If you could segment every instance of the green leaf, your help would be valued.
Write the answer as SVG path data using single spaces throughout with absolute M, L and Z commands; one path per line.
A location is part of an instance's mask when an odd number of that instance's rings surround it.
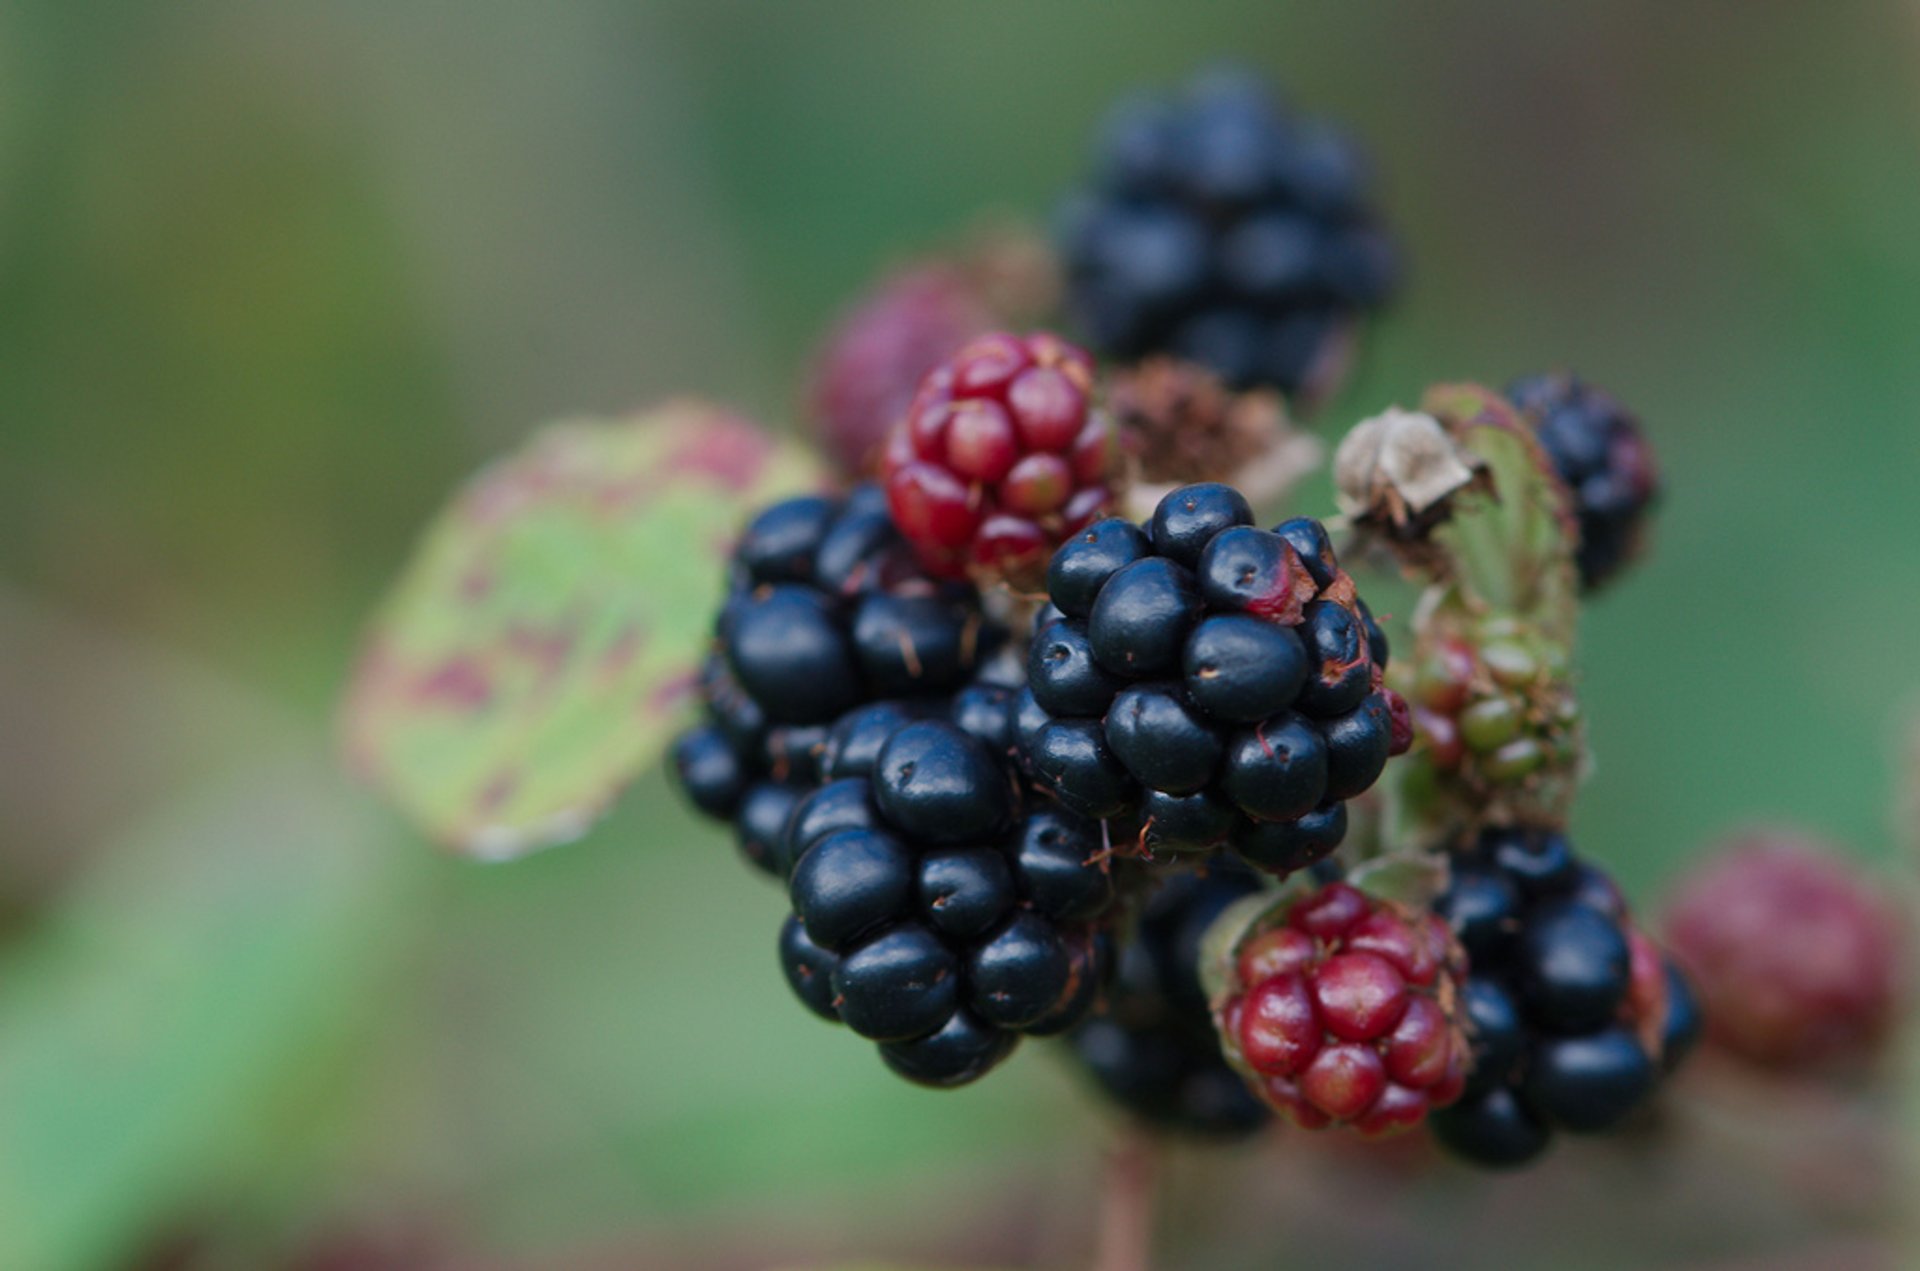
M 546 427 L 519 452 L 477 476 L 438 517 L 369 631 L 345 704 L 341 729 L 348 758 L 433 840 L 464 854 L 498 860 L 577 838 L 633 778 L 657 762 L 687 694 L 724 586 L 724 554 L 747 514 L 765 501 L 818 483 L 818 471 L 806 453 L 713 406 L 681 400 L 625 420 L 563 422 Z
M 291 1141 L 259 1139 L 294 1085 L 310 1081 L 346 1049 L 396 952 L 393 940 L 404 926 L 390 902 L 410 895 L 388 824 L 316 754 L 259 762 L 169 807 L 160 817 L 104 850 L 100 863 L 49 919 L 9 953 L 0 984 L 0 1266 L 45 1271 L 119 1265 L 154 1228 L 217 1191 L 287 1164 L 301 1149 Z

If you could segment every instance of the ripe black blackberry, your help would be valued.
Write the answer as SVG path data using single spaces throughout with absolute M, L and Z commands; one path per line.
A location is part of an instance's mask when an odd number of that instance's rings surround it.
M 969 585 L 928 579 L 892 525 L 881 489 L 865 484 L 843 498 L 806 496 L 775 503 L 750 521 L 732 555 L 728 595 L 716 625 L 716 648 L 700 675 L 705 718 L 675 744 L 674 765 L 689 799 L 707 815 L 733 822 L 743 852 L 757 867 L 785 876 L 777 841 L 787 813 L 823 772 L 831 730 L 850 711 L 885 698 L 907 713 L 929 709 L 963 686 L 1003 636 L 981 613 L 978 595 Z
M 1609 1131 L 1646 1103 L 1661 1081 L 1682 1060 L 1699 1033 L 1700 1012 L 1685 978 L 1632 923 L 1618 888 L 1598 868 L 1580 861 L 1559 831 L 1487 830 L 1470 852 L 1457 855 L 1449 888 L 1436 905 L 1466 949 L 1472 967 L 1464 993 L 1475 1061 L 1460 1101 L 1429 1118 L 1441 1146 L 1471 1163 L 1500 1169 L 1522 1165 L 1546 1151 L 1556 1130 L 1585 1134 Z
M 1599 587 L 1635 558 L 1642 548 L 1650 511 L 1658 496 L 1659 481 L 1653 453 L 1634 415 L 1609 393 L 1566 373 L 1549 373 L 1516 380 L 1505 391 L 1511 402 L 1532 419 L 1538 439 L 1571 494 L 1581 536 L 1576 557 L 1583 588 Z
M 1387 648 L 1317 522 L 1301 517 L 1268 531 L 1255 528 L 1247 501 L 1225 485 L 1201 484 L 1176 489 L 1162 500 L 1145 530 L 1115 518 L 1099 522 L 1060 548 L 1048 573 L 1056 619 L 1044 614 L 1029 651 L 1029 686 L 1017 709 L 1018 742 L 1037 783 L 1081 815 L 1130 823 L 1149 852 L 1205 852 L 1229 846 L 1252 865 L 1283 875 L 1327 856 L 1345 835 L 1345 801 L 1369 788 L 1408 737 L 1393 721 L 1405 712 L 1381 682 Z
M 993 742 L 944 719 L 894 717 L 868 707 L 861 722 L 828 744 L 829 781 L 796 801 L 775 856 L 792 864 L 789 887 L 795 913 L 781 934 L 781 957 L 791 985 L 807 1007 L 880 1044 L 882 1057 L 897 1073 L 920 1084 L 945 1088 L 972 1082 L 1006 1057 L 1022 1035 L 1053 1035 L 1078 1024 L 1098 992 L 1108 957 L 1099 924 L 1115 893 L 1098 827 L 1052 805 L 1023 808 L 1020 788 Z M 870 759 L 848 766 L 842 757 L 854 734 L 885 733 Z
M 1128 1112 L 1158 1128 L 1212 1138 L 1237 1138 L 1257 1133 L 1273 1116 L 1223 1058 L 1199 974 L 1200 947 L 1207 928 L 1229 904 L 1261 889 L 1257 875 L 1243 866 L 1222 858 L 1209 864 L 1204 874 L 1188 872 L 1168 877 L 1146 902 L 1132 939 L 1124 946 L 1102 1006 L 1069 1036 L 1073 1053 L 1105 1094 Z
M 1209 366 L 1235 387 L 1270 385 L 1290 393 L 1317 388 L 1360 315 L 1381 305 L 1398 286 L 1398 251 L 1372 214 L 1369 174 L 1358 149 L 1333 126 L 1286 109 L 1257 77 L 1236 71 L 1198 76 L 1177 99 L 1140 98 L 1121 103 L 1106 124 L 1091 182 L 1067 203 L 1059 236 L 1068 266 L 1069 303 L 1082 335 L 1104 355 L 1127 362 L 1164 351 Z

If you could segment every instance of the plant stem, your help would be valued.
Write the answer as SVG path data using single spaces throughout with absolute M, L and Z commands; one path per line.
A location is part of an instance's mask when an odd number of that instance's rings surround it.
M 1159 1147 L 1154 1135 L 1143 1127 L 1128 1126 L 1107 1156 L 1094 1271 L 1150 1271 Z

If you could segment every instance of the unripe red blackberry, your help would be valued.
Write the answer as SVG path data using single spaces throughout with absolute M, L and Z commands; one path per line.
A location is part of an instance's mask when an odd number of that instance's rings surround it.
M 1271 923 L 1241 939 L 1235 950 L 1231 992 L 1217 1005 L 1217 1020 L 1232 1056 L 1256 1077 L 1255 1090 L 1304 1129 L 1349 1124 L 1369 1136 L 1395 1132 L 1423 1122 L 1429 1110 L 1453 1103 L 1464 1087 L 1470 1056 L 1457 997 L 1465 974 L 1465 956 L 1440 919 L 1368 895 L 1344 883 L 1332 883 L 1292 901 Z
M 819 352 L 809 393 L 817 438 L 848 474 L 863 474 L 872 467 L 890 430 L 904 416 L 923 378 L 971 338 L 992 328 L 991 316 L 972 282 L 956 267 L 935 263 L 904 269 L 885 278 L 842 319 Z
M 926 569 L 938 577 L 1006 581 L 1020 590 L 1038 586 L 1054 548 L 1112 504 L 1116 453 L 1111 427 L 1093 401 L 1093 365 L 1088 355 L 1054 336 L 993 333 L 973 340 L 924 378 L 907 413 L 886 444 L 882 467 L 893 520 Z
M 1886 1046 L 1898 1018 L 1908 933 L 1883 887 L 1851 862 L 1844 850 L 1791 830 L 1757 830 L 1732 839 L 1679 885 L 1665 912 L 1664 931 L 1678 959 L 1691 971 L 1705 1004 L 1708 1038 L 1722 1049 L 1758 1064 L 1794 1071 L 1855 1068 L 1873 1059 Z

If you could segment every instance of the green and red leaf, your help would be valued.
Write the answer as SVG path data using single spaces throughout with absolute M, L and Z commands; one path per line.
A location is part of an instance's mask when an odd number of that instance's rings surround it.
M 657 761 L 687 699 L 724 585 L 724 557 L 746 516 L 770 499 L 819 484 L 819 472 L 809 455 L 733 414 L 699 401 L 675 401 L 626 419 L 565 421 L 543 428 L 520 451 L 479 473 L 435 520 L 367 634 L 345 701 L 341 734 L 349 762 L 434 840 L 462 854 L 499 860 L 579 837 L 625 785 Z

